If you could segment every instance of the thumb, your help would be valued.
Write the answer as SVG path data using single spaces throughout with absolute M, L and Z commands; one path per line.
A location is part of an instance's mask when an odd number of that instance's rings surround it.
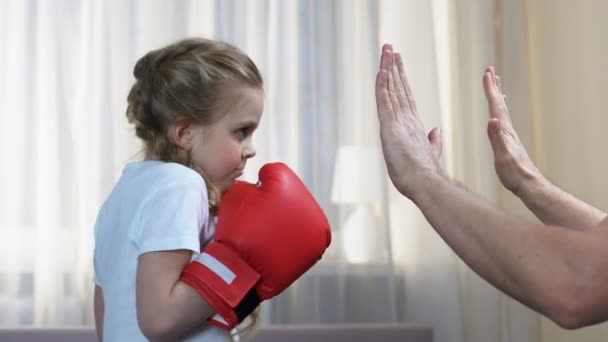
M 504 149 L 505 145 L 504 137 L 501 133 L 501 125 L 500 121 L 496 118 L 491 118 L 488 122 L 487 128 L 487 132 L 492 148 L 495 154 L 497 150 Z
M 442 133 L 440 128 L 439 127 L 435 127 L 430 131 L 428 135 L 428 139 L 431 145 L 437 159 L 441 158 L 442 151 L 442 147 L 443 143 L 442 138 Z

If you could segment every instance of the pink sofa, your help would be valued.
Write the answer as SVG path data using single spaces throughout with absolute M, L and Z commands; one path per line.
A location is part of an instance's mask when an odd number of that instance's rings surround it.
M 319 342 L 398 342 L 433 342 L 431 327 L 403 324 L 347 324 L 345 325 L 305 325 L 273 326 L 260 328 L 248 341 L 253 342 L 280 342 L 284 341 L 295 342 L 308 342 L 312 341 Z M 96 342 L 96 336 L 93 329 L 12 329 L 0 328 L 0 341 L 5 342 Z

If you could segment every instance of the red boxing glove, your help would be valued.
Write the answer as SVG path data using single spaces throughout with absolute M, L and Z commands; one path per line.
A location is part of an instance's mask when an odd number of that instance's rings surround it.
M 296 174 L 281 162 L 264 165 L 259 172 L 259 181 L 258 185 L 238 181 L 225 193 L 220 204 L 215 239 L 183 272 L 182 280 L 197 290 L 216 311 L 217 315 L 210 319 L 210 323 L 229 330 L 239 323 L 255 309 L 261 301 L 278 295 L 310 268 L 320 259 L 331 240 L 331 231 L 326 217 L 319 205 Z

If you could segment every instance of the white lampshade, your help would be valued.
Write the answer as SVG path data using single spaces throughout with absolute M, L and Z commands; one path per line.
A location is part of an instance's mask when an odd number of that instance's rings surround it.
M 332 202 L 339 204 L 372 203 L 375 204 L 382 202 L 382 186 L 385 173 L 381 149 L 376 147 L 347 145 L 340 147 L 337 152 L 332 191 Z
M 345 222 L 342 228 L 341 237 L 341 242 L 344 255 L 347 261 L 354 264 L 368 263 L 378 258 L 381 253 L 379 235 L 380 222 L 372 212 L 369 206 L 360 205 L 350 217 Z

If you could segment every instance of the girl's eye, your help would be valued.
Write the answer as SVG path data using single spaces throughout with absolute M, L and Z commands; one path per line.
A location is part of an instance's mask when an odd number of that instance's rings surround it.
M 235 132 L 236 137 L 240 140 L 244 139 L 248 134 L 248 128 L 241 128 Z

